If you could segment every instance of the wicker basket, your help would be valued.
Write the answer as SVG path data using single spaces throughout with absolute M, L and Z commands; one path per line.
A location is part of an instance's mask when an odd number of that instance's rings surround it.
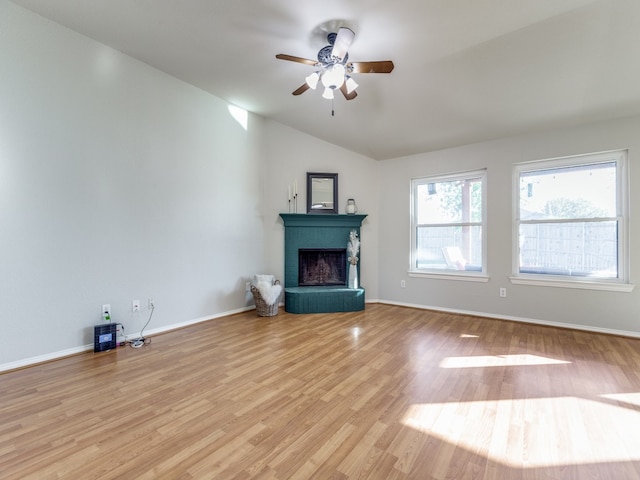
M 255 285 L 251 285 L 251 290 L 254 300 L 257 312 L 259 316 L 265 317 L 274 316 L 278 314 L 278 308 L 280 300 L 282 293 L 278 299 L 272 305 L 268 305 L 264 300 L 260 292 Z M 274 280 L 273 285 L 278 285 L 280 284 L 279 280 Z

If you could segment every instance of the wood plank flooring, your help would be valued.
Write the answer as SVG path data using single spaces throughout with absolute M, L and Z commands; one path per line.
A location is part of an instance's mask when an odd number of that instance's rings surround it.
M 640 479 L 640 340 L 377 304 L 355 313 L 292 315 L 281 310 L 277 317 L 261 318 L 251 311 L 153 337 L 151 344 L 137 350 L 127 347 L 98 354 L 88 353 L 0 375 L 0 479 L 232 479 L 336 479 L 468 479 L 473 480 Z

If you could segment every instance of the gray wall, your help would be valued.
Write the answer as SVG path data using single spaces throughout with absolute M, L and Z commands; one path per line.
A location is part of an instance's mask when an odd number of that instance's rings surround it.
M 244 289 L 245 279 L 264 266 L 260 184 L 262 164 L 260 147 L 263 118 L 250 116 L 246 132 L 232 117 L 225 102 L 93 41 L 4 1 L 0 2 L 0 318 L 0 365 L 73 350 L 93 342 L 92 325 L 100 321 L 101 305 L 111 303 L 113 319 L 124 323 L 128 333 L 138 332 L 148 318 L 147 299 L 153 297 L 157 307 L 149 328 L 156 329 L 244 308 L 251 302 Z M 142 312 L 131 313 L 131 300 L 142 300 Z
M 381 162 L 379 170 L 380 215 L 379 260 L 380 275 L 379 297 L 388 302 L 470 312 L 520 320 L 534 320 L 539 322 L 578 326 L 593 330 L 616 331 L 640 335 L 640 289 L 627 293 L 522 285 L 512 285 L 508 279 L 512 271 L 512 179 L 514 163 L 610 150 L 629 149 L 630 209 L 632 215 L 640 210 L 640 198 L 633 187 L 640 184 L 640 170 L 638 166 L 640 147 L 640 118 L 631 118 L 544 133 L 533 134 L 450 149 Z M 410 178 L 480 169 L 487 168 L 487 234 L 489 283 L 481 283 L 409 277 L 410 227 L 409 206 Z M 631 282 L 636 281 L 640 265 L 637 242 L 640 225 L 631 219 L 630 226 L 631 263 Z M 507 298 L 499 298 L 499 287 L 507 287 Z M 405 279 L 407 288 L 400 288 L 400 281 Z

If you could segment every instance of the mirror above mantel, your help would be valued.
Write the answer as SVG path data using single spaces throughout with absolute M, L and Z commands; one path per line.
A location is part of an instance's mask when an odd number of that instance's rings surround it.
M 338 173 L 327 173 L 307 172 L 307 213 L 314 214 L 338 214 Z

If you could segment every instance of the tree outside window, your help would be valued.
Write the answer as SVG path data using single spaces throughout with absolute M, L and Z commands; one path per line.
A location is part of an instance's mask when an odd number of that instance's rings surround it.
M 484 227 L 483 216 L 485 171 L 464 174 L 416 179 L 412 183 L 413 202 L 412 271 L 432 271 L 483 272 L 483 233 Z
M 516 275 L 558 276 L 586 280 L 591 279 L 620 280 L 624 278 L 625 250 L 625 223 L 621 170 L 625 152 L 614 152 L 605 154 L 589 155 L 520 165 L 516 168 L 517 174 L 517 260 Z

